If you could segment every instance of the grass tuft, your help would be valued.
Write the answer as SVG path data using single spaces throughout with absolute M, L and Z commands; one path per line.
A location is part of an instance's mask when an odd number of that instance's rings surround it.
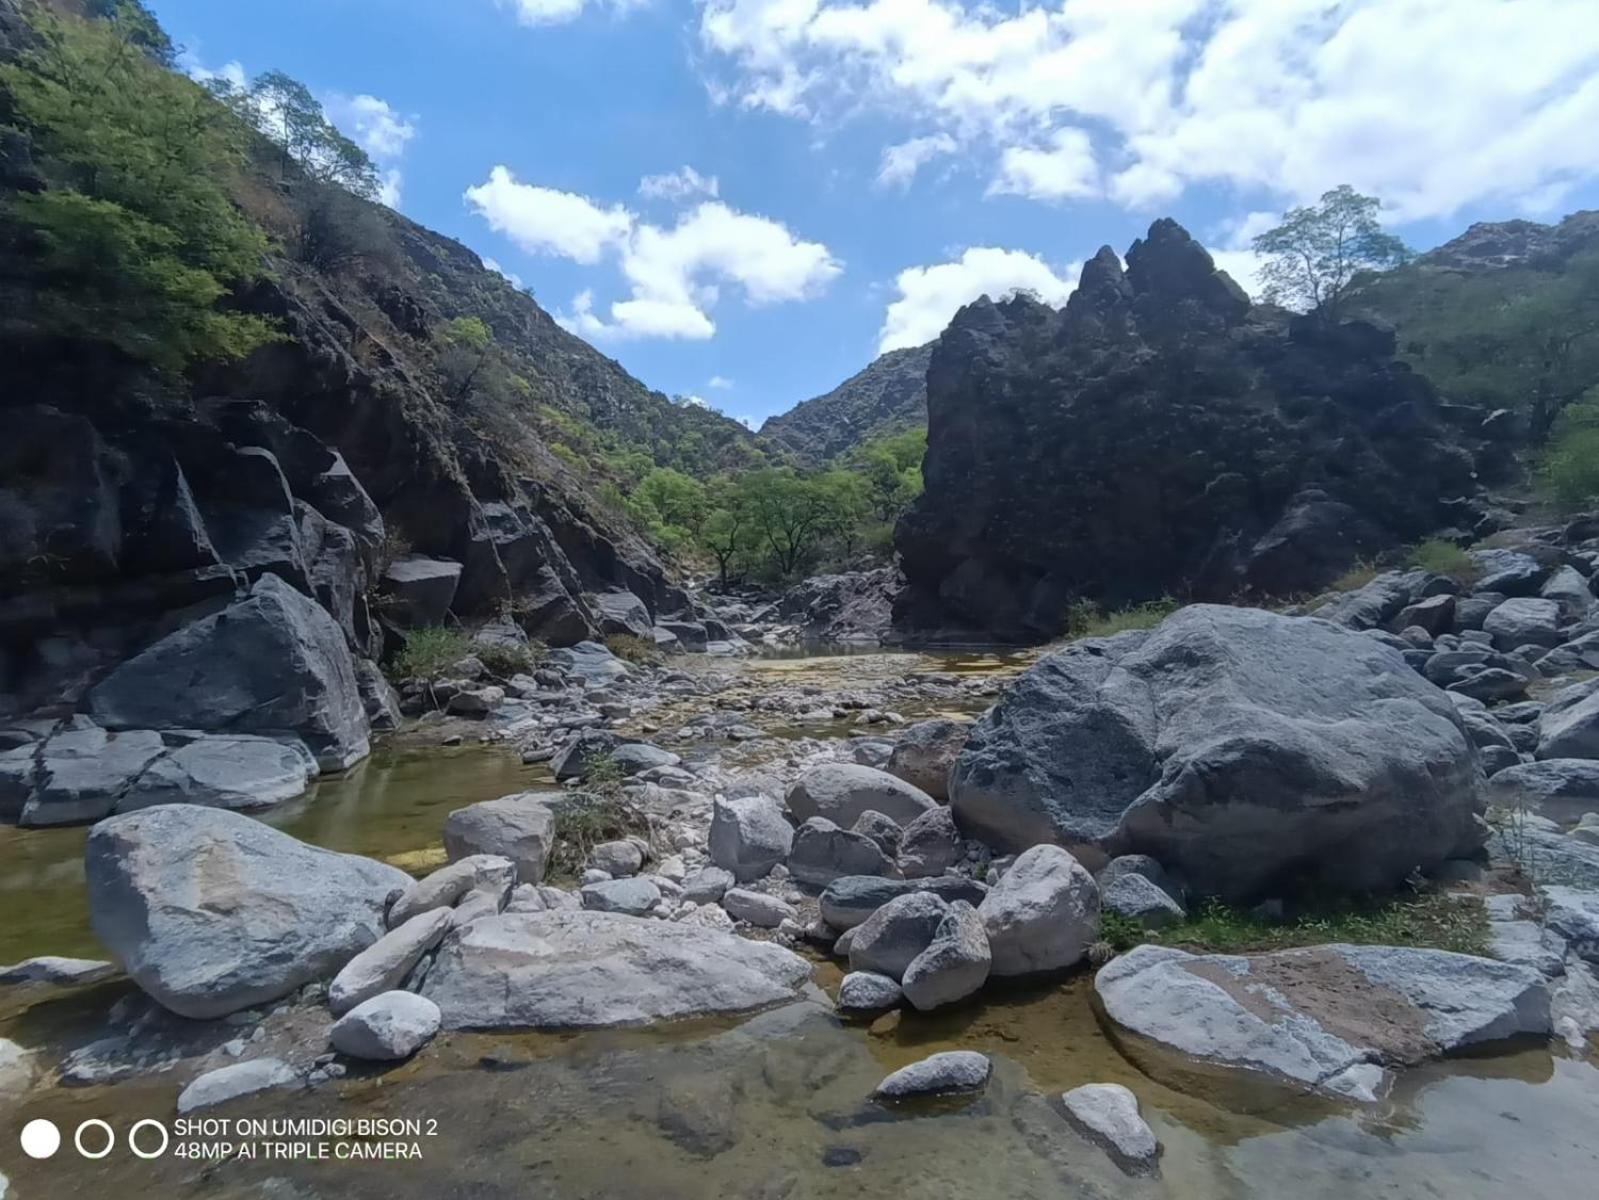
M 655 664 L 662 660 L 662 655 L 652 640 L 626 634 L 614 634 L 606 637 L 604 643 L 613 655 L 622 660 L 639 665 Z
M 400 681 L 434 682 L 459 660 L 473 653 L 474 648 L 468 638 L 458 630 L 442 626 L 423 626 L 406 632 L 404 644 L 394 656 L 390 663 L 392 677 Z
M 1412 566 L 1435 574 L 1446 576 L 1462 584 L 1471 584 L 1482 574 L 1481 569 L 1465 550 L 1452 542 L 1442 539 L 1430 539 L 1417 545 L 1411 553 L 1409 561 Z
M 1378 565 L 1371 560 L 1362 558 L 1356 560 L 1349 570 L 1331 585 L 1333 591 L 1346 592 L 1354 591 L 1369 584 L 1380 572 Z
M 1162 598 L 1117 610 L 1107 611 L 1087 600 L 1081 599 L 1073 602 L 1068 608 L 1066 632 L 1069 638 L 1104 637 L 1131 630 L 1153 629 L 1180 607 L 1177 601 L 1169 597 Z

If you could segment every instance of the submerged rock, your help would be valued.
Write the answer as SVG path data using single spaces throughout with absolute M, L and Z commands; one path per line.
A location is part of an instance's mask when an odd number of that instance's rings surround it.
M 952 777 L 952 807 L 964 830 L 1006 850 L 1058 842 L 1095 868 L 1117 854 L 1144 852 L 1179 874 L 1196 893 L 1252 899 L 1288 872 L 1338 891 L 1382 890 L 1397 884 L 1419 865 L 1424 869 L 1481 845 L 1482 769 L 1453 702 L 1408 666 L 1400 652 L 1376 639 L 1320 621 L 1249 609 L 1198 605 L 1179 610 L 1153 631 L 1079 642 L 1043 659 L 1020 678 L 978 723 Z
M 675 1018 L 750 1011 L 795 998 L 810 979 L 810 964 L 790 950 L 697 925 L 592 912 L 506 914 L 481 920 L 445 939 L 422 991 L 439 1005 L 445 1028 L 587 1028 L 635 1025 Z
M 1155 1173 L 1161 1146 L 1141 1114 L 1136 1096 L 1123 1085 L 1097 1083 L 1082 1085 L 1063 1094 L 1061 1098 L 1068 1120 L 1078 1131 L 1106 1150 L 1117 1164 L 1132 1175 L 1149 1175 Z
M 165 1007 L 185 1017 L 213 1018 L 284 996 L 306 982 L 329 977 L 383 934 L 385 900 L 391 891 L 410 883 L 406 873 L 372 860 L 315 848 L 250 818 L 223 810 L 178 805 L 161 806 L 107 819 L 91 829 L 84 855 L 92 927 L 135 983 Z
M 951 1094 L 978 1091 L 986 1087 L 992 1071 L 991 1060 L 985 1055 L 972 1051 L 947 1051 L 935 1054 L 898 1070 L 883 1079 L 874 1092 L 877 1097 L 890 1099 Z
M 836 1007 L 844 1014 L 869 1015 L 898 1007 L 904 998 L 900 984 L 887 975 L 868 971 L 850 971 L 840 982 Z
M 1162 1047 L 1210 1065 L 1250 1071 L 1314 1091 L 1363 1100 L 1379 1099 L 1389 1083 L 1387 1067 L 1410 1064 L 1469 1046 L 1523 1034 L 1548 1035 L 1550 1028 L 1550 995 L 1543 977 L 1533 968 L 1437 950 L 1334 944 L 1248 956 L 1192 954 L 1146 944 L 1118 958 L 1098 972 L 1094 984 L 1107 1016 L 1119 1026 Z

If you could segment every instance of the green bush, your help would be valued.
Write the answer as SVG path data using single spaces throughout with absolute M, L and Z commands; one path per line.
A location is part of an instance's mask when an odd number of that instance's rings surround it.
M 1070 638 L 1105 637 L 1131 630 L 1152 629 L 1181 607 L 1177 601 L 1169 597 L 1162 598 L 1117 610 L 1105 611 L 1091 601 L 1080 599 L 1073 602 L 1067 609 L 1066 632 Z
M 1332 591 L 1347 592 L 1356 590 L 1371 582 L 1380 572 L 1380 568 L 1371 560 L 1362 558 L 1356 560 L 1349 570 L 1332 584 Z
M 1583 400 L 1568 407 L 1559 418 L 1542 465 L 1542 483 L 1553 501 L 1562 508 L 1575 509 L 1591 505 L 1599 496 L 1599 389 L 1590 392 Z
M 631 663 L 643 665 L 656 663 L 661 660 L 662 655 L 653 641 L 632 635 L 622 634 L 614 634 L 606 637 L 604 643 L 615 657 Z
M 432 682 L 440 678 L 454 664 L 475 651 L 468 638 L 458 630 L 441 626 L 424 626 L 407 631 L 404 644 L 391 661 L 391 673 L 395 679 L 406 681 Z
M 607 756 L 592 765 L 584 781 L 585 791 L 562 798 L 554 807 L 553 835 L 546 878 L 572 878 L 581 873 L 594 846 L 604 842 L 633 837 L 651 840 L 651 827 L 647 813 L 607 783 L 593 784 L 590 777 L 600 761 L 611 762 Z
M 1446 576 L 1464 584 L 1473 582 L 1481 573 L 1481 569 L 1465 550 L 1452 542 L 1442 539 L 1430 539 L 1417 545 L 1410 555 L 1410 564 L 1414 567 L 1435 574 Z
M 468 652 L 474 654 L 490 673 L 498 678 L 507 679 L 514 675 L 531 671 L 540 663 L 546 650 L 542 643 L 534 642 L 524 645 L 496 641 L 471 644 Z

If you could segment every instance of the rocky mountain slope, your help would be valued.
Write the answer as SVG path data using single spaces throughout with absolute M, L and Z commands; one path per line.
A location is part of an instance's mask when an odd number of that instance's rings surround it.
M 860 445 L 925 424 L 925 377 L 933 342 L 923 346 L 890 351 L 828 393 L 803 402 L 786 413 L 769 418 L 759 431 L 762 438 L 806 461 L 829 461 Z
M 1106 246 L 1086 266 L 1080 286 L 1061 311 L 1022 297 L 999 305 L 983 299 L 961 310 L 934 348 L 928 372 L 929 447 L 924 465 L 925 493 L 895 534 L 908 584 L 895 607 L 898 621 L 912 631 L 976 631 L 1024 639 L 1055 634 L 1078 596 L 1117 606 L 1162 596 L 1227 599 L 1248 592 L 1282 595 L 1322 588 L 1359 557 L 1447 526 L 1480 527 L 1479 481 L 1500 462 L 1483 435 L 1484 413 L 1466 407 L 1445 415 L 1429 382 L 1395 357 L 1393 335 L 1362 321 L 1332 326 L 1252 303 L 1180 226 L 1162 219 L 1121 260 Z

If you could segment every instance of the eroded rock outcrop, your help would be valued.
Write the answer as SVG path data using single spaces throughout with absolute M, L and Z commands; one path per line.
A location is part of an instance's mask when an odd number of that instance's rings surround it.
M 973 631 L 1028 641 L 1059 632 L 1074 597 L 1117 605 L 1171 594 L 1223 600 L 1242 592 L 1309 592 L 1329 584 L 1359 555 L 1424 535 L 1459 516 L 1446 502 L 1475 494 L 1472 449 L 1439 422 L 1434 389 L 1394 356 L 1394 336 L 1367 323 L 1327 326 L 1251 302 L 1179 225 L 1162 219 L 1120 260 L 1107 246 L 1085 266 L 1078 289 L 1060 312 L 1025 297 L 995 304 L 985 298 L 961 309 L 934 348 L 928 372 L 929 445 L 924 465 L 925 493 L 895 532 L 908 585 L 895 606 L 896 624 L 916 633 Z

